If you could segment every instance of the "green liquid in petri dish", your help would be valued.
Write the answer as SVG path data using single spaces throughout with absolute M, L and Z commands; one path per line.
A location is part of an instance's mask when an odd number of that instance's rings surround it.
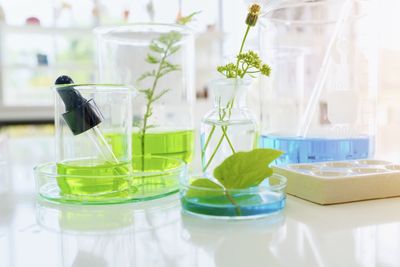
M 145 140 L 145 154 L 154 156 L 169 157 L 180 159 L 186 163 L 190 163 L 192 159 L 194 148 L 194 130 L 182 130 L 180 131 L 170 131 L 150 132 L 146 133 Z M 138 132 L 134 132 L 132 135 L 132 145 L 133 157 L 142 156 L 141 138 L 141 134 Z M 163 161 L 152 161 L 151 166 L 145 165 L 146 170 L 153 170 L 151 171 L 163 170 L 164 168 L 163 164 L 157 165 Z
M 126 197 L 131 182 L 131 178 L 129 174 L 131 169 L 131 162 L 119 163 L 112 163 L 91 159 L 85 160 L 78 160 L 61 162 L 57 164 L 57 173 L 61 176 L 56 179 L 62 195 L 85 196 L 85 198 L 92 198 L 98 200 L 114 197 Z

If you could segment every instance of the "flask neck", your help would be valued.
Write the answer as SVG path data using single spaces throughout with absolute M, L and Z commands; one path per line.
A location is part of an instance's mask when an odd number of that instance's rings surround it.
M 248 87 L 250 86 L 250 82 L 248 80 L 234 79 L 220 79 L 214 81 L 210 83 L 210 87 L 214 98 L 214 105 L 216 109 L 223 109 L 242 108 L 246 108 L 246 99 Z

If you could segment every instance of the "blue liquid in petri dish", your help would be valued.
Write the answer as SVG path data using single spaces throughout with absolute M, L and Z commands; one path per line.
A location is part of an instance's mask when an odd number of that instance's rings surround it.
M 271 148 L 281 150 L 286 153 L 275 162 L 276 165 L 281 165 L 293 163 L 306 163 L 330 161 L 352 160 L 359 159 L 364 159 L 373 155 L 374 152 L 373 137 L 363 136 L 352 138 L 337 138 L 333 139 L 321 138 L 284 137 L 284 136 L 263 135 L 261 138 L 261 148 Z
M 185 197 L 181 198 L 181 202 L 184 209 L 190 212 L 202 215 L 230 217 L 234 216 L 247 217 L 258 216 L 275 213 L 281 210 L 285 207 L 285 198 L 274 194 L 260 196 L 252 194 L 253 195 L 242 195 L 239 197 L 233 196 L 239 206 L 233 205 L 227 201 L 226 197 L 222 196 L 204 199 L 198 198 L 187 198 Z M 238 206 L 240 210 L 240 214 L 238 214 Z

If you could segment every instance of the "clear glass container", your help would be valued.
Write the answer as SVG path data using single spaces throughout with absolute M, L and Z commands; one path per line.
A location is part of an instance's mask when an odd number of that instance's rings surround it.
M 63 85 L 54 87 L 55 95 L 56 163 L 57 184 L 61 195 L 69 198 L 91 196 L 95 200 L 112 198 L 130 190 L 130 179 L 132 174 L 131 153 L 131 140 L 130 136 L 131 126 L 131 100 L 134 91 L 125 86 L 113 85 L 72 85 Z
M 97 167 L 91 168 L 87 166 L 77 167 L 74 165 L 68 169 L 58 163 L 46 163 L 35 167 L 34 172 L 37 194 L 47 200 L 55 202 L 79 204 L 107 204 L 137 202 L 150 200 L 159 198 L 176 193 L 179 189 L 179 180 L 187 176 L 187 166 L 179 159 L 158 157 L 154 157 L 146 158 L 146 168 L 143 172 L 140 165 L 136 165 L 135 162 L 142 162 L 133 160 L 133 168 L 129 165 L 113 167 L 107 167 L 104 172 L 99 172 Z M 159 165 L 163 167 L 163 172 L 151 169 L 158 169 Z M 131 173 L 124 173 L 127 168 L 133 169 Z M 71 170 L 67 173 L 64 169 Z
M 153 155 L 178 158 L 187 163 L 191 163 L 194 147 L 194 137 L 193 110 L 195 98 L 194 77 L 194 38 L 192 32 L 183 26 L 164 24 L 133 24 L 128 26 L 112 27 L 102 27 L 95 30 L 97 37 L 97 55 L 99 67 L 99 79 L 104 82 L 129 84 L 134 85 L 139 89 L 139 96 L 133 100 L 133 113 L 132 150 L 133 156 Z
M 261 143 L 263 147 L 282 150 L 286 152 L 277 162 L 279 164 L 370 158 L 374 155 L 375 121 L 375 113 L 377 94 L 377 57 L 375 27 L 371 16 L 372 1 L 364 0 L 348 0 L 344 1 L 324 0 L 310 1 L 302 0 L 300 1 L 284 1 L 261 19 L 262 29 L 260 35 L 261 57 L 271 65 L 273 71 L 270 79 L 263 79 L 261 88 L 262 96 L 262 124 Z
M 181 181 L 180 193 L 181 203 L 184 211 L 195 215 L 219 218 L 244 219 L 252 219 L 267 216 L 281 211 L 285 206 L 285 198 L 286 200 L 285 190 L 287 181 L 284 176 L 275 174 L 267 178 L 258 186 L 245 189 L 228 189 L 230 190 L 192 186 L 193 181 L 204 177 L 185 177 Z M 212 180 L 214 178 L 207 178 Z
M 206 173 L 212 173 L 213 169 L 217 166 L 224 160 L 235 152 L 252 150 L 258 146 L 258 126 L 255 118 L 251 112 L 246 108 L 246 96 L 248 88 L 251 84 L 250 80 L 232 79 L 219 79 L 210 82 L 209 86 L 214 98 L 214 108 L 202 118 L 201 131 L 201 148 L 202 170 Z

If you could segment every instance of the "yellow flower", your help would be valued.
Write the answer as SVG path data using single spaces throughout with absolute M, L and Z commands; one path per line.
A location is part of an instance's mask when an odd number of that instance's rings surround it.
M 255 26 L 261 11 L 261 6 L 255 3 L 249 7 L 249 11 L 246 20 L 246 24 L 249 26 Z

